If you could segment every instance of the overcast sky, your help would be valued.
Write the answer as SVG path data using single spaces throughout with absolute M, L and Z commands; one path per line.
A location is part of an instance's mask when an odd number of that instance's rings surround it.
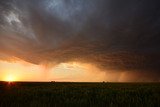
M 36 65 L 42 64 L 57 65 L 62 63 L 73 62 L 87 63 L 95 66 L 99 69 L 103 71 L 109 70 L 118 73 L 124 71 L 128 73 L 132 73 L 136 72 L 138 78 L 143 78 L 150 81 L 160 81 L 160 2 L 157 0 L 0 0 L 0 59 L 4 61 L 9 61 L 12 56 Z

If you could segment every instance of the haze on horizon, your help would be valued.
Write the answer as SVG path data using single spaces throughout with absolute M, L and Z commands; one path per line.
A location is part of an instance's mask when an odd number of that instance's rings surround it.
M 15 81 L 59 81 L 92 82 L 106 81 L 117 82 L 160 82 L 160 12 L 160 2 L 157 0 L 93 0 L 0 0 L 0 13 L 1 11 L 0 20 L 0 80 L 8 80 L 12 79 Z

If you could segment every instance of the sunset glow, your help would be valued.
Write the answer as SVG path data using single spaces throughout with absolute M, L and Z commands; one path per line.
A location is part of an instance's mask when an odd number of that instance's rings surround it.
M 13 61 L 0 61 L 0 80 L 3 81 L 63 81 L 86 82 L 100 82 L 104 81 L 113 82 L 127 82 L 127 81 L 131 82 L 137 80 L 143 81 L 147 81 L 150 75 L 140 73 L 135 71 L 135 72 L 122 71 L 116 72 L 112 70 L 103 70 L 99 68 L 92 64 L 87 63 L 75 62 L 61 63 L 56 65 L 48 64 L 49 65 L 41 64 L 37 65 L 18 59 L 17 59 Z M 145 75 L 145 77 L 142 77 L 142 75 Z M 140 80 L 139 77 L 139 76 L 141 76 Z
M 7 75 L 4 79 L 4 81 L 11 82 L 12 82 L 16 81 L 16 77 L 12 75 Z
M 20 60 L 16 60 L 14 61 L 9 62 L 5 61 L 0 61 L 0 71 L 1 75 L 0 76 L 0 80 L 5 81 L 66 81 L 85 82 L 92 82 L 101 81 L 105 81 L 106 77 L 105 72 L 99 72 L 99 69 L 94 66 L 91 64 L 87 64 L 83 63 L 75 62 L 62 63 L 58 65 L 49 65 L 51 66 L 43 65 L 37 65 L 33 64 Z

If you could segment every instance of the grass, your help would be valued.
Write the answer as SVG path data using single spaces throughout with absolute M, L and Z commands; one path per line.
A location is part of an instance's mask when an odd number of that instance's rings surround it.
M 92 107 L 122 107 L 120 106 L 127 107 L 160 107 L 160 83 L 70 83 L 48 82 L 16 82 L 14 83 L 0 82 L 0 106 L 3 107 L 87 107 L 85 106 Z

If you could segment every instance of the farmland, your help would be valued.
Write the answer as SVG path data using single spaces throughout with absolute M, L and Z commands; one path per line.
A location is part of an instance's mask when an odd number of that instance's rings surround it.
M 0 106 L 3 107 L 57 107 L 80 107 L 84 106 L 93 107 L 116 107 L 120 106 L 129 107 L 160 107 L 160 83 L 106 83 L 88 83 L 56 82 L 10 82 L 12 83 L 4 82 L 0 82 Z

